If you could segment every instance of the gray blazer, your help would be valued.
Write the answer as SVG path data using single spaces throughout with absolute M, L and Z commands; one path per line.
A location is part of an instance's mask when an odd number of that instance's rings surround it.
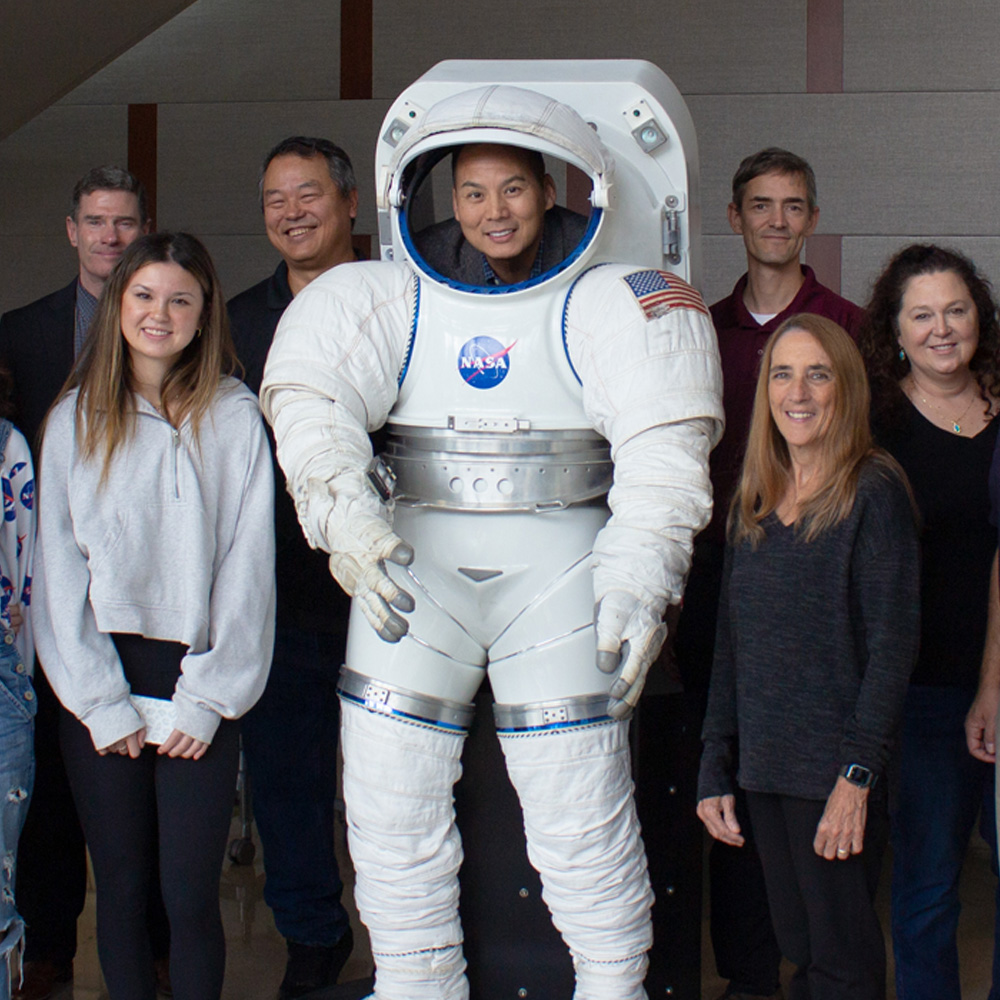
M 456 220 L 452 219 L 426 228 L 414 236 L 416 247 L 423 260 L 437 272 L 450 279 L 472 285 L 483 285 L 482 254 L 466 241 Z M 586 230 L 589 221 L 587 217 L 555 205 L 545 213 L 542 248 L 542 272 L 547 272 L 563 261 L 579 244 Z

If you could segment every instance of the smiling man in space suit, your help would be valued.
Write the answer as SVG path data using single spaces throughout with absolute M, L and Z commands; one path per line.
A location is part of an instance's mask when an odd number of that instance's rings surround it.
M 393 203 L 392 222 L 408 261 L 343 265 L 311 282 L 283 316 L 265 371 L 262 399 L 307 539 L 330 554 L 330 570 L 354 599 L 346 662 L 341 677 L 345 793 L 359 909 L 371 934 L 378 1000 L 466 1000 L 468 993 L 458 909 L 461 845 L 451 800 L 475 693 L 488 671 L 508 772 L 522 804 L 530 860 L 542 876 L 544 899 L 574 959 L 577 1000 L 641 1000 L 651 938 L 651 892 L 632 794 L 626 721 L 665 636 L 663 609 L 681 597 L 693 536 L 710 516 L 707 454 L 721 432 L 720 375 L 712 325 L 699 294 L 670 272 L 612 262 L 616 217 L 596 207 L 589 219 L 554 207 L 555 188 L 539 164 L 542 149 L 590 172 L 594 205 L 607 204 L 615 164 L 593 129 L 572 109 L 534 91 L 498 86 L 462 91 L 433 105 L 393 154 L 393 176 L 411 184 Z M 454 220 L 411 234 L 408 207 L 416 196 L 412 166 L 429 150 L 439 160 L 454 147 Z M 388 429 L 385 460 L 373 463 L 368 431 Z
M 511 146 L 481 143 L 461 146 L 452 154 L 453 170 L 452 206 L 455 218 L 421 232 L 416 237 L 420 252 L 427 265 L 449 278 L 472 285 L 509 285 L 535 278 L 563 261 L 585 236 L 588 219 L 556 205 L 556 187 L 539 152 Z

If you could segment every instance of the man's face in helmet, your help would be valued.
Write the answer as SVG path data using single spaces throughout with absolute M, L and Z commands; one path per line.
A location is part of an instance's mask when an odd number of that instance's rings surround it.
M 483 253 L 499 279 L 509 285 L 529 278 L 543 234 L 545 212 L 555 204 L 555 186 L 549 174 L 539 175 L 537 166 L 529 152 L 518 147 L 489 144 L 472 144 L 462 148 L 456 156 L 453 181 L 453 211 L 465 238 L 473 247 Z

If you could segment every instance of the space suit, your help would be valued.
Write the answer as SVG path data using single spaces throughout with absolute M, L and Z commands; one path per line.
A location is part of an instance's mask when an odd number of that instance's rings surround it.
M 442 63 L 400 96 L 388 113 L 377 153 L 382 262 L 343 264 L 311 282 L 280 320 L 260 394 L 306 537 L 331 555 L 331 571 L 354 598 L 345 667 L 341 675 L 344 789 L 359 911 L 371 934 L 378 1000 L 457 1000 L 468 997 L 458 908 L 461 847 L 451 798 L 475 693 L 487 672 L 495 698 L 495 719 L 509 774 L 522 805 L 529 858 L 541 875 L 544 899 L 573 957 L 577 1000 L 640 1000 L 651 939 L 650 888 L 632 793 L 626 721 L 665 636 L 663 610 L 681 598 L 693 537 L 711 515 L 708 453 L 722 432 L 721 377 L 712 323 L 699 294 L 683 279 L 696 265 L 696 161 L 687 109 L 665 76 L 646 63 Z M 421 256 L 415 209 L 430 169 L 455 145 L 485 142 L 534 149 L 589 176 L 591 211 L 579 243 L 564 259 L 518 285 L 477 285 L 437 271 Z M 369 433 L 387 425 L 384 456 L 373 461 Z M 616 78 L 594 88 L 596 68 Z M 616 174 L 615 159 L 634 161 Z

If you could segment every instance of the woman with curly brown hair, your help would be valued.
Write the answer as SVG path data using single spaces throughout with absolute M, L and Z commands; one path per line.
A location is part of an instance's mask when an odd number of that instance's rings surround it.
M 991 287 L 965 255 L 933 245 L 915 244 L 898 251 L 875 283 L 860 341 L 872 387 L 875 437 L 905 468 L 921 512 L 921 649 L 907 697 L 901 745 L 901 785 L 892 820 L 893 857 L 892 922 L 898 996 L 907 1000 L 960 1000 L 956 936 L 959 913 L 958 881 L 971 831 L 979 814 L 983 833 L 996 849 L 992 765 L 968 753 L 964 720 L 996 715 L 996 696 L 975 698 L 984 649 L 991 578 L 996 579 L 997 534 L 990 522 L 989 474 L 1000 422 L 994 419 L 1000 407 L 1000 328 Z M 995 951 L 992 1000 L 1000 997 L 999 956 Z

